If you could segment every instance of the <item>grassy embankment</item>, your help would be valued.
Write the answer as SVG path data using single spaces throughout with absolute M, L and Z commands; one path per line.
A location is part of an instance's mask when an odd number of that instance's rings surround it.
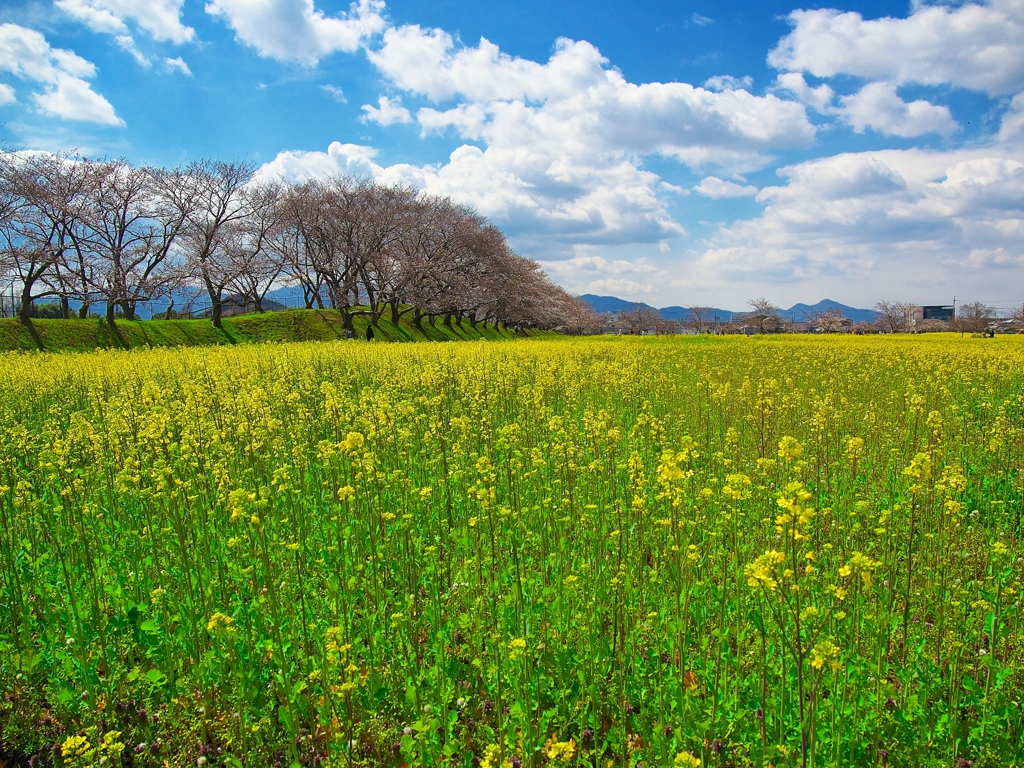
M 208 320 L 163 320 L 117 321 L 116 330 L 100 319 L 75 320 L 37 319 L 28 327 L 13 319 L 0 319 L 0 351 L 88 351 L 107 348 L 132 348 L 223 345 L 274 342 L 329 341 L 344 339 L 344 324 L 339 313 L 329 310 L 290 310 L 281 312 L 248 314 L 223 319 L 223 328 L 218 329 Z M 404 315 L 397 326 L 387 317 L 381 317 L 375 332 L 375 340 L 391 342 L 419 341 L 498 340 L 515 338 L 512 331 L 478 323 L 475 329 L 466 320 L 461 328 L 454 323 L 450 329 L 439 320 L 434 327 L 424 320 L 421 330 L 414 325 L 410 316 Z M 368 316 L 356 316 L 354 324 L 358 339 L 364 339 Z M 528 331 L 530 337 L 550 336 L 552 332 Z

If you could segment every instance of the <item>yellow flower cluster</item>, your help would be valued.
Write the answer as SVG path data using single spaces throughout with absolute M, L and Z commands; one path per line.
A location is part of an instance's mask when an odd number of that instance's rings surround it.
M 859 574 L 865 587 L 870 587 L 872 584 L 872 573 L 881 563 L 872 559 L 859 551 L 855 551 L 846 565 L 840 567 L 838 571 L 840 577 L 846 579 L 850 577 L 854 574 Z M 845 598 L 845 589 L 842 594 Z
M 526 651 L 527 645 L 526 640 L 522 638 L 514 638 L 508 645 L 508 654 L 509 658 L 514 660 L 522 657 Z
M 721 489 L 724 495 L 736 501 L 745 499 L 749 497 L 751 492 L 752 481 L 750 477 L 741 473 L 732 473 L 727 476 L 726 481 L 727 484 Z
M 744 567 L 744 572 L 749 586 L 754 588 L 761 587 L 770 590 L 777 589 L 776 572 L 776 567 L 786 559 L 784 553 L 773 550 L 769 550 L 760 556 L 752 563 Z
M 806 504 L 813 496 L 800 481 L 791 481 L 776 500 L 776 505 L 784 511 L 775 519 L 776 532 L 781 534 L 790 532 L 795 540 L 807 539 L 804 529 L 814 517 L 815 513 L 813 509 Z
M 512 762 L 507 758 L 501 760 L 501 747 L 497 744 L 490 744 L 484 751 L 484 755 L 480 762 L 480 768 L 512 768 Z
M 571 763 L 576 755 L 576 744 L 575 740 L 570 738 L 568 741 L 554 741 L 547 746 L 546 753 L 547 758 L 553 762 L 559 762 L 565 764 Z
M 802 445 L 793 436 L 784 436 L 779 444 L 778 455 L 785 463 L 790 464 L 797 460 L 801 455 L 803 451 Z
M 841 649 L 833 642 L 828 640 L 817 643 L 812 649 L 810 660 L 811 666 L 815 669 L 822 669 L 827 663 L 833 671 L 837 671 L 841 668 L 838 659 Z
M 232 634 L 237 630 L 233 627 L 234 619 L 220 612 L 215 612 L 210 618 L 207 623 L 207 630 L 217 636 L 222 636 Z

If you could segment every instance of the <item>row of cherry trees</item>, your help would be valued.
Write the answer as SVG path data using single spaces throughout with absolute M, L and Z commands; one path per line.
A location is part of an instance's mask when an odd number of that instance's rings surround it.
M 135 167 L 122 160 L 95 161 L 69 155 L 0 153 L 0 276 L 18 291 L 19 316 L 27 322 L 35 300 L 60 301 L 65 317 L 76 311 L 83 317 L 100 305 L 111 323 L 119 310 L 132 320 L 144 301 L 171 302 L 191 290 L 208 298 L 213 323 L 219 326 L 227 301 L 262 311 L 268 292 L 280 286 L 300 287 L 307 307 L 332 307 L 340 311 L 349 329 L 355 314 L 369 314 L 374 323 L 386 312 L 395 323 L 408 313 L 414 322 L 483 322 L 563 328 L 580 333 L 595 330 L 590 307 L 552 283 L 536 262 L 513 252 L 501 231 L 471 209 L 446 197 L 426 195 L 404 186 L 386 186 L 362 179 L 336 177 L 293 184 L 256 178 L 253 164 L 200 160 L 178 168 Z

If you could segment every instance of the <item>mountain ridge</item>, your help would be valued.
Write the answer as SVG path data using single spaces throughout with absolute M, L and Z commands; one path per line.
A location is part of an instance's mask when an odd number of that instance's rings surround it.
M 778 309 L 777 314 L 787 320 L 802 321 L 815 312 L 836 309 L 840 310 L 845 318 L 855 322 L 872 322 L 878 318 L 878 313 L 873 310 L 856 308 L 825 298 L 813 305 L 800 302 L 787 309 Z M 593 294 L 584 294 L 579 296 L 599 313 L 625 311 L 631 308 L 635 303 L 613 296 L 601 296 Z M 644 305 L 656 310 L 666 320 L 678 320 L 687 318 L 688 308 L 676 305 L 660 308 L 644 303 Z M 716 307 L 709 307 L 705 319 L 712 320 L 717 319 L 723 322 L 729 322 L 733 316 L 743 313 Z

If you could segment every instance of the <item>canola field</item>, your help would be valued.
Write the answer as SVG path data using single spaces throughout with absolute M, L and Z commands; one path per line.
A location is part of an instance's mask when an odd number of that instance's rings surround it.
M 324 344 L 2 357 L 0 373 L 0 763 L 66 766 L 645 766 L 932 766 L 950 768 L 1024 765 L 1024 633 L 1022 629 L 1024 450 L 1024 342 L 932 336 L 857 338 L 651 338 L 420 345 Z

